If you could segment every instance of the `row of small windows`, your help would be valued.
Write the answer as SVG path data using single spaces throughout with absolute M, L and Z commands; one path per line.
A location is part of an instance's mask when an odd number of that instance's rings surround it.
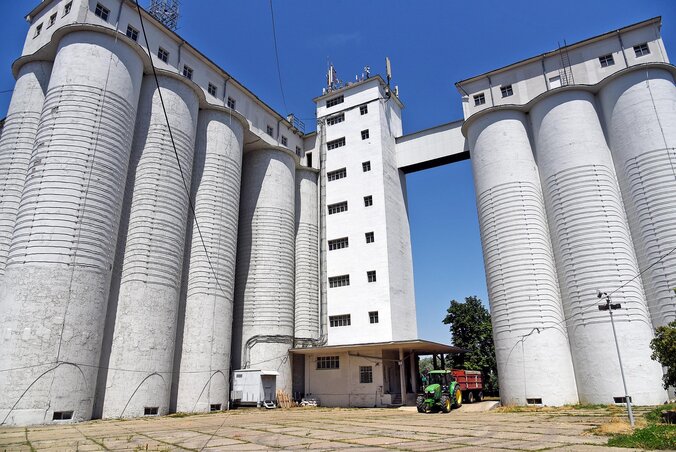
M 327 149 L 330 150 L 345 146 L 346 141 L 344 137 L 337 139 L 327 142 Z
M 329 251 L 341 249 L 349 247 L 349 241 L 348 237 L 345 237 L 337 239 L 329 240 L 328 245 Z M 373 243 L 375 240 L 374 236 L 374 232 L 365 232 L 365 240 L 367 244 Z
M 650 50 L 646 42 L 633 47 L 636 57 L 644 56 L 650 54 Z M 607 54 L 599 57 L 599 60 L 601 67 L 608 67 L 615 64 L 613 54 Z M 513 90 L 512 85 L 504 85 L 500 87 L 502 97 L 508 97 L 513 95 Z M 479 106 L 486 103 L 485 93 L 481 93 L 473 96 L 475 106 Z
M 330 327 L 351 326 L 351 314 L 345 314 L 343 315 L 339 315 L 329 316 L 329 323 Z M 369 324 L 375 324 L 379 323 L 378 311 L 371 311 L 368 313 L 369 317 Z
M 334 250 L 346 248 L 349 246 L 349 239 L 346 237 L 345 237 L 337 239 L 331 240 L 328 241 L 328 245 L 329 251 Z
M 346 168 L 343 168 L 333 171 L 327 173 L 327 180 L 329 181 L 333 181 L 348 177 L 347 176 L 347 173 Z
M 341 95 L 330 99 L 327 99 L 326 103 L 326 107 L 329 108 L 335 106 L 344 102 L 344 97 L 345 96 Z
M 337 170 L 331 171 L 327 173 L 327 180 L 332 181 L 339 180 L 347 177 L 347 173 L 346 168 L 342 168 Z M 362 166 L 363 172 L 367 172 L 371 171 L 371 165 L 370 161 L 365 161 L 367 162 L 362 162 Z M 282 144 L 286 144 L 284 141 L 286 137 L 283 137 Z M 300 151 L 299 147 L 296 152 Z
M 331 215 L 348 211 L 348 205 L 347 201 L 342 201 L 344 202 L 335 203 L 327 206 L 328 211 L 328 215 Z M 368 195 L 363 198 L 364 202 L 364 206 L 367 207 L 373 206 L 373 199 L 372 195 Z
M 350 274 L 346 275 L 342 275 L 331 277 L 329 277 L 329 287 L 334 288 L 348 286 L 350 285 Z M 377 281 L 377 275 L 375 270 L 370 270 L 372 271 L 367 271 L 367 280 L 370 284 Z
M 51 27 L 56 23 L 58 12 L 54 12 L 49 18 L 47 22 L 47 28 Z M 72 1 L 66 4 L 63 12 L 62 17 L 68 15 L 72 9 Z M 35 29 L 34 38 L 40 35 L 42 31 L 43 27 L 43 23 L 39 23 Z M 97 5 L 97 7 L 99 6 L 101 5 Z
M 339 114 L 332 116 L 328 117 L 326 121 L 328 126 L 336 125 L 345 121 L 345 114 L 343 113 L 339 113 Z M 362 105 L 358 108 L 360 108 L 360 115 L 364 115 L 368 113 L 368 105 Z

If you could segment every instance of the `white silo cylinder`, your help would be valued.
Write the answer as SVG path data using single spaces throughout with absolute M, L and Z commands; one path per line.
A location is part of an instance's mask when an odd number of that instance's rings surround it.
M 296 222 L 295 253 L 295 312 L 294 333 L 296 340 L 315 340 L 319 338 L 319 252 L 318 219 L 318 203 L 317 170 L 305 168 L 297 168 L 296 173 Z
M 236 255 L 243 139 L 243 126 L 237 118 L 226 112 L 213 110 L 201 110 L 199 115 L 193 175 L 193 189 L 195 216 L 192 228 L 191 249 L 186 253 L 188 257 L 187 292 L 181 345 L 180 370 L 177 391 L 177 412 L 209 412 L 212 405 L 219 405 L 223 410 L 228 403 L 229 391 L 235 261 Z
M 613 403 L 615 397 L 624 397 L 624 391 L 608 312 L 598 310 L 597 289 L 611 293 L 613 302 L 623 307 L 613 313 L 629 392 L 636 404 L 650 405 L 663 403 L 667 395 L 661 386 L 661 369 L 658 363 L 650 359 L 649 341 L 654 337 L 641 281 L 635 278 L 639 271 L 610 154 L 596 110 L 594 96 L 587 91 L 569 90 L 542 99 L 531 110 L 537 163 L 539 167 L 556 260 L 577 380 L 580 401 L 586 403 Z
M 676 320 L 676 295 L 673 291 L 676 286 L 676 251 L 669 254 L 676 246 L 676 90 L 672 73 L 664 69 L 648 68 L 627 73 L 609 82 L 599 93 L 610 145 L 640 268 L 646 270 L 642 277 L 652 321 L 654 327 L 662 326 Z
M 0 294 L 0 317 L 5 325 L 0 343 L 0 368 L 34 366 L 0 378 L 0 418 L 15 424 L 51 422 L 55 411 L 72 411 L 72 420 L 85 420 L 91 417 L 101 346 L 102 335 L 129 156 L 143 69 L 141 56 L 119 39 L 98 32 L 78 31 L 64 36 L 59 43 L 30 162 L 11 244 L 3 288 Z M 8 418 L 6 410 L 18 402 Z
M 52 63 L 44 61 L 35 61 L 27 63 L 20 68 L 0 139 L 0 280 L 4 274 L 6 264 L 13 231 L 30 159 L 52 69 Z
M 233 365 L 237 368 L 269 370 L 279 372 L 277 379 L 277 388 L 291 393 L 291 369 L 288 351 L 292 345 L 294 332 L 295 194 L 295 156 L 289 152 L 276 149 L 251 150 L 244 154 L 240 208 L 233 330 Z
M 540 399 L 544 405 L 561 405 L 578 402 L 575 379 L 541 188 L 529 138 L 526 114 L 516 111 L 500 110 L 475 119 L 469 126 L 468 135 L 476 192 L 496 354 L 501 398 L 504 404 L 526 404 L 528 399 Z
M 199 100 L 196 93 L 186 80 L 160 75 L 159 82 L 180 164 L 179 168 L 154 78 L 149 76 L 144 77 L 139 108 L 139 119 L 135 132 L 127 188 L 130 206 L 125 245 L 118 257 L 121 261 L 121 275 L 103 408 L 103 418 L 110 418 L 143 416 L 146 408 L 156 408 L 159 415 L 168 414 L 172 379 L 178 310 L 189 205 L 189 197 L 183 182 L 190 188 Z

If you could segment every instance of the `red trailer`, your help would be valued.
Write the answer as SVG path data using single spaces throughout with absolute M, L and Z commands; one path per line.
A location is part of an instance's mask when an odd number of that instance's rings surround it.
M 483 374 L 479 371 L 454 369 L 451 371 L 453 376 L 460 386 L 464 400 L 468 403 L 472 403 L 476 401 L 481 401 L 483 398 Z

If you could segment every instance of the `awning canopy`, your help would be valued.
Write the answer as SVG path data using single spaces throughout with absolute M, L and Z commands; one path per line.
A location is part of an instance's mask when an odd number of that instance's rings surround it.
M 353 344 L 299 348 L 294 348 L 290 350 L 291 353 L 305 355 L 309 354 L 350 352 L 372 350 L 397 350 L 402 349 L 407 352 L 420 355 L 431 354 L 465 353 L 470 351 L 459 347 L 419 339 L 414 340 Z

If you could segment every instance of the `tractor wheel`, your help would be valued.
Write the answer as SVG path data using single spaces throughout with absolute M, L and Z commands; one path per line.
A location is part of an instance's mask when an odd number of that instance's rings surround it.
M 440 402 L 441 406 L 441 410 L 445 413 L 451 412 L 452 404 L 450 396 L 446 395 L 442 395 L 441 398 Z
M 456 386 L 453 396 L 453 408 L 459 408 L 462 404 L 462 393 L 459 387 Z
M 475 396 L 473 391 L 469 391 L 467 397 L 467 401 L 470 405 L 471 404 L 475 402 Z
M 483 392 L 481 391 L 479 391 L 477 395 L 477 401 L 480 402 L 483 400 Z
M 416 403 L 417 411 L 420 413 L 425 413 L 427 410 L 427 405 L 425 401 L 424 397 L 420 396 L 416 398 Z

